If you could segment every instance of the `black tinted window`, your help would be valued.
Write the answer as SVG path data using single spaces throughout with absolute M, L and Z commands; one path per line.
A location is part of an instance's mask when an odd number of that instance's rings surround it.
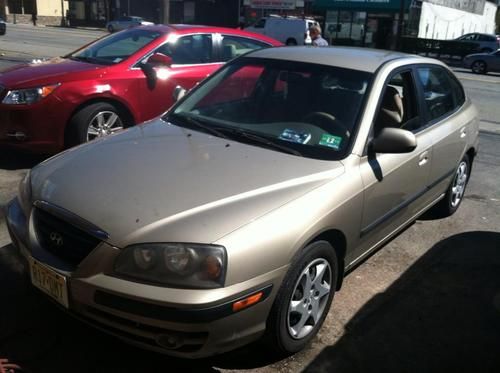
M 167 43 L 158 49 L 157 52 L 171 57 L 174 64 L 195 64 L 208 63 L 213 61 L 212 56 L 212 39 L 211 35 L 208 35 L 195 35 L 185 36 L 180 38 L 174 42 Z
M 496 39 L 495 37 L 487 35 L 480 35 L 479 37 L 479 41 L 495 41 Z
M 443 116 L 455 109 L 453 89 L 451 81 L 447 71 L 440 67 L 423 67 L 418 69 L 418 79 L 423 87 L 424 97 L 424 107 L 427 111 L 430 121 L 434 120 Z
M 265 19 L 261 19 L 253 26 L 256 28 L 264 28 L 266 23 L 266 20 Z

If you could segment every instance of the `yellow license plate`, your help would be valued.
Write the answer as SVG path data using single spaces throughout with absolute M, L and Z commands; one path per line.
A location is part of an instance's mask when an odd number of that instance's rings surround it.
M 39 262 L 33 258 L 29 259 L 31 278 L 32 284 L 50 296 L 65 307 L 69 307 L 67 286 L 66 277 L 59 274 Z

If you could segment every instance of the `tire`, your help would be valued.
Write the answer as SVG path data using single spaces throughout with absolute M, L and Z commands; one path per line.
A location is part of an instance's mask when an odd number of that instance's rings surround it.
M 486 74 L 487 72 L 487 65 L 485 61 L 481 60 L 477 60 L 473 62 L 471 66 L 472 71 L 477 74 Z
M 66 146 L 69 147 L 81 144 L 92 140 L 98 137 L 102 137 L 120 130 L 125 127 L 125 115 L 116 107 L 110 103 L 102 102 L 98 102 L 84 107 L 74 114 L 69 123 L 66 138 Z M 103 117 L 101 122 L 99 117 Z
M 266 335 L 267 341 L 272 349 L 279 355 L 290 355 L 303 349 L 313 338 L 321 327 L 329 311 L 336 287 L 338 272 L 338 262 L 335 251 L 327 241 L 317 241 L 307 246 L 295 259 L 286 275 L 278 292 L 267 321 Z M 314 282 L 320 268 L 324 269 L 321 279 L 322 285 L 329 284 L 329 292 L 322 295 L 317 293 L 326 291 L 326 286 L 318 286 Z M 309 297 L 303 296 L 304 285 L 307 289 L 307 278 L 306 271 L 313 274 L 314 278 L 310 288 Z M 316 321 L 311 316 L 316 309 Z M 297 311 L 291 309 L 293 301 Z
M 107 29 L 109 33 L 114 33 L 115 30 L 114 29 L 112 25 L 108 25 Z
M 290 39 L 287 39 L 285 44 L 288 46 L 296 46 L 298 45 L 297 41 L 293 38 L 288 38 Z
M 444 198 L 433 208 L 432 212 L 440 218 L 448 217 L 454 214 L 458 209 L 463 199 L 471 171 L 471 164 L 469 156 L 466 154 L 459 163 L 454 174 L 452 181 L 447 190 Z

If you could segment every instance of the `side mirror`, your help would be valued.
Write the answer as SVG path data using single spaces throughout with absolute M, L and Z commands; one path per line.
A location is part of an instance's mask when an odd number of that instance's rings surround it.
M 170 67 L 172 64 L 172 58 L 164 54 L 160 53 L 155 53 L 149 57 L 147 61 L 147 63 L 148 63 L 155 66 Z
M 417 140 L 415 136 L 412 132 L 398 128 L 383 128 L 380 132 L 377 137 L 373 139 L 370 145 L 370 151 L 377 153 L 411 153 L 417 146 Z
M 172 95 L 174 102 L 176 102 L 182 98 L 187 92 L 187 90 L 182 87 L 178 85 L 179 86 L 176 86 L 172 94 Z

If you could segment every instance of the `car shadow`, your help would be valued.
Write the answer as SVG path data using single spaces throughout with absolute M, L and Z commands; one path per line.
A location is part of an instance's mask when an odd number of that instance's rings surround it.
M 346 333 L 334 345 L 325 347 L 304 371 L 307 372 L 499 372 L 500 365 L 500 233 L 476 231 L 455 235 L 436 244 L 385 291 L 370 300 L 346 325 Z
M 49 157 L 45 155 L 32 154 L 6 149 L 0 148 L 0 169 L 8 170 L 29 169 L 33 167 L 47 158 Z

